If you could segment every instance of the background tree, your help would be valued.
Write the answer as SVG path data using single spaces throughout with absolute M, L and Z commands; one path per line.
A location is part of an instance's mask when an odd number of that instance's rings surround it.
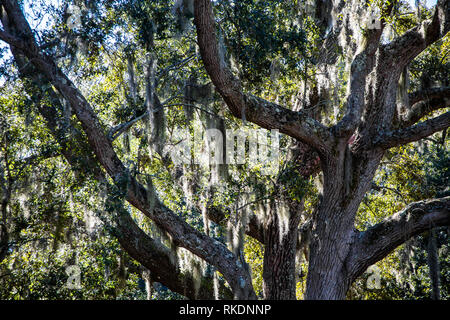
M 0 1 L 2 27 L 0 39 L 9 45 L 15 64 L 4 67 L 4 83 L 28 94 L 18 110 L 9 108 L 2 111 L 9 117 L 35 117 L 24 135 L 5 128 L 2 156 L 3 238 L 11 259 L 10 238 L 18 238 L 23 228 L 14 233 L 14 218 L 24 215 L 24 208 L 13 204 L 18 198 L 12 184 L 24 178 L 15 170 L 24 157 L 16 150 L 32 141 L 24 152 L 43 165 L 36 173 L 44 178 L 53 165 L 70 169 L 73 181 L 58 170 L 56 188 L 63 188 L 59 196 L 52 195 L 52 179 L 46 180 L 50 221 L 38 221 L 40 226 L 53 228 L 54 244 L 62 240 L 61 232 L 75 223 L 67 207 L 79 193 L 74 204 L 89 205 L 109 235 L 100 236 L 100 252 L 112 244 L 101 244 L 112 235 L 124 251 L 143 267 L 148 291 L 152 282 L 160 282 L 173 291 L 190 298 L 234 297 L 240 299 L 293 299 L 302 294 L 306 299 L 339 299 L 360 294 L 350 288 L 369 266 L 381 260 L 405 241 L 432 228 L 449 224 L 448 197 L 434 190 L 408 188 L 400 191 L 390 185 L 416 184 L 414 172 L 425 165 L 410 160 L 429 153 L 412 150 L 405 163 L 415 169 L 399 174 L 383 163 L 403 152 L 394 148 L 426 138 L 449 127 L 447 76 L 449 12 L 448 2 L 440 0 L 434 9 L 411 14 L 403 2 L 318 2 L 304 4 L 296 1 L 224 1 L 214 6 L 209 0 L 179 1 L 168 5 L 166 1 L 70 1 L 61 7 L 34 4 L 38 17 L 47 16 L 50 29 L 29 28 L 33 10 L 13 0 Z M 181 126 L 192 132 L 203 126 L 224 132 L 224 128 L 277 129 L 282 133 L 279 173 L 267 176 L 260 169 L 247 165 L 180 165 L 167 156 L 181 140 L 175 129 Z M 403 198 L 401 204 L 385 210 L 375 198 L 387 190 Z M 126 255 L 117 252 L 117 281 L 123 283 Z M 429 265 L 436 265 L 435 245 L 429 240 Z M 8 88 L 2 91 L 6 104 L 17 100 Z M 77 235 L 83 247 L 94 241 Z M 97 293 L 101 297 L 118 297 L 116 293 Z M 446 151 L 447 141 L 443 133 L 441 147 Z M 26 247 L 19 248 L 19 257 L 26 255 Z M 49 235 L 45 228 L 34 233 Z M 134 280 L 143 269 L 133 271 Z M 377 212 L 368 220 L 368 210 Z M 42 133 L 42 138 L 27 137 Z

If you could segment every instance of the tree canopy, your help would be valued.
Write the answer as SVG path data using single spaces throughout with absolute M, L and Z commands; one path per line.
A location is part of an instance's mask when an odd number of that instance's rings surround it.
M 450 295 L 450 225 L 449 138 L 447 132 L 450 122 L 450 4 L 445 0 L 428 7 L 419 0 L 414 8 L 408 1 L 188 0 L 52 0 L 0 0 L 0 299 L 448 299 Z

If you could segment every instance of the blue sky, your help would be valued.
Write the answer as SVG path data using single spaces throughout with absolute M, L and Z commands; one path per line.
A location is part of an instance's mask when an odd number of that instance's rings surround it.
M 32 28 L 38 28 L 44 29 L 49 26 L 46 24 L 50 22 L 49 20 L 48 22 L 48 17 L 43 17 L 45 18 L 37 21 L 33 21 L 32 19 L 29 19 L 30 25 L 31 23 Z M 437 3 L 437 0 L 422 0 L 422 3 L 426 5 L 429 8 L 433 6 Z M 33 0 L 26 0 L 25 3 L 25 11 L 29 14 L 32 12 L 29 7 L 33 2 Z M 63 0 L 43 0 L 48 2 L 47 3 L 51 3 L 57 6 L 63 5 L 61 4 L 65 1 Z M 10 56 L 8 51 L 6 52 L 4 57 L 0 56 L 0 63 L 1 63 L 3 59 Z M 407 0 L 411 6 L 411 7 L 415 8 L 415 0 Z M 1 42 L 0 43 L 0 47 L 5 46 L 5 44 Z M 39 2 L 34 0 L 36 2 L 35 3 L 39 4 Z M 1 80 L 0 83 L 1 85 Z
M 429 8 L 437 3 L 437 1 L 435 0 L 425 0 L 427 1 L 422 1 L 422 3 L 426 5 Z M 412 7 L 415 7 L 415 0 L 408 0 L 408 1 Z

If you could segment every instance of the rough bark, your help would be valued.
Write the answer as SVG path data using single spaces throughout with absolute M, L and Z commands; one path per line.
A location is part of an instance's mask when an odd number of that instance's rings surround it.
M 346 152 L 347 160 L 343 160 L 341 163 L 331 162 L 323 167 L 324 179 L 323 195 L 316 215 L 313 221 L 310 244 L 310 254 L 305 299 L 344 299 L 349 286 L 348 273 L 345 262 L 351 249 L 354 232 L 354 219 L 360 202 L 367 189 L 377 162 L 380 158 L 375 158 L 375 161 L 365 161 L 359 162 L 351 156 L 350 152 Z M 354 168 L 366 171 L 367 178 L 362 179 L 355 186 L 351 184 L 355 178 L 350 176 L 345 172 L 353 172 Z M 346 165 L 353 170 L 345 170 Z
M 436 132 L 441 131 L 449 127 L 450 123 L 450 112 L 447 112 L 437 117 L 427 120 L 407 128 L 392 131 L 384 132 L 374 139 L 373 147 L 380 147 L 386 149 L 397 146 L 420 140 L 431 135 Z
M 434 300 L 440 300 L 440 273 L 439 258 L 437 244 L 437 237 L 436 232 L 433 228 L 429 233 L 427 241 L 427 261 L 429 269 L 429 274 L 431 281 L 432 292 L 431 297 Z
M 263 289 L 264 299 L 275 300 L 296 300 L 296 295 L 295 257 L 297 249 L 298 229 L 302 204 L 292 204 L 285 210 L 284 214 L 277 210 L 277 206 L 273 203 L 271 213 L 265 225 L 264 242 L 265 251 L 264 252 L 263 279 Z
M 294 111 L 244 92 L 240 82 L 220 59 L 211 0 L 195 0 L 194 12 L 198 43 L 204 66 L 217 90 L 234 116 L 254 123 L 266 129 L 276 129 L 306 145 L 319 155 L 324 178 L 321 200 L 312 222 L 306 299 L 344 299 L 351 283 L 370 265 L 382 258 L 407 239 L 425 230 L 431 225 L 449 224 L 448 198 L 413 204 L 402 212 L 361 233 L 354 229 L 355 215 L 364 196 L 371 186 L 373 178 L 386 149 L 418 140 L 450 126 L 449 112 L 435 118 L 416 124 L 425 114 L 442 107 L 442 98 L 435 92 L 428 94 L 427 103 L 433 103 L 432 110 L 420 104 L 424 95 L 416 94 L 409 98 L 413 103 L 399 128 L 396 121 L 400 118 L 396 104 L 399 79 L 405 67 L 422 51 L 447 33 L 450 25 L 449 1 L 439 1 L 432 19 L 425 21 L 388 44 L 380 44 L 384 21 L 379 29 L 365 30 L 362 43 L 358 45 L 351 44 L 351 36 L 358 28 L 350 29 L 352 2 L 336 2 L 333 9 L 327 6 L 317 8 L 322 20 L 328 21 L 330 10 L 345 8 L 347 19 L 336 27 L 343 32 L 351 59 L 345 116 L 331 127 L 325 126 L 304 111 Z M 238 298 L 255 298 L 248 272 L 240 266 L 239 259 L 224 246 L 192 228 L 161 203 L 155 196 L 153 188 L 146 189 L 130 176 L 116 154 L 92 108 L 86 100 L 50 58 L 42 54 L 35 42 L 31 31 L 16 2 L 11 0 L 1 0 L 0 4 L 6 9 L 9 19 L 16 29 L 0 31 L 0 38 L 10 44 L 12 49 L 26 56 L 40 74 L 48 79 L 71 105 L 88 138 L 89 146 L 102 166 L 117 185 L 127 182 L 126 197 L 129 202 L 152 219 L 162 229 L 168 232 L 176 245 L 183 247 L 215 266 L 223 274 Z M 266 298 L 293 298 L 293 285 L 292 274 L 298 224 L 298 213 L 294 212 L 288 219 L 289 231 L 285 234 L 279 233 L 280 216 L 276 213 L 272 214 L 266 225 L 251 224 L 247 230 L 266 244 L 264 276 Z M 384 15 L 389 13 L 395 1 L 381 8 Z M 366 13 L 366 5 L 355 5 L 359 13 Z M 125 232 L 137 238 L 139 230 L 129 230 Z
M 410 101 L 411 107 L 407 111 L 401 118 L 401 126 L 404 127 L 411 125 L 418 122 L 423 117 L 430 114 L 434 111 L 441 109 L 446 108 L 450 106 L 450 89 L 444 90 L 447 88 L 436 88 L 436 90 L 439 90 L 440 94 L 430 94 L 429 97 L 425 97 L 419 101 L 413 102 Z M 413 96 L 414 100 L 418 98 Z
M 449 225 L 450 223 L 450 197 L 416 202 L 411 204 L 401 211 L 362 232 L 355 233 L 354 242 L 351 255 L 347 263 L 350 279 L 353 280 L 363 273 L 369 266 L 384 258 L 398 246 L 412 237 L 435 227 Z
M 324 187 L 321 202 L 313 221 L 306 299 L 344 299 L 349 286 L 353 280 L 347 262 L 352 259 L 351 253 L 355 243 L 354 219 L 359 205 L 370 186 L 373 178 L 383 156 L 385 149 L 398 144 L 403 144 L 420 139 L 449 126 L 447 114 L 414 126 L 394 130 L 394 121 L 396 117 L 396 96 L 399 79 L 404 68 L 409 62 L 429 45 L 443 36 L 448 30 L 448 3 L 441 1 L 432 20 L 424 22 L 421 27 L 410 30 L 401 37 L 386 45 L 381 45 L 380 40 L 385 22 L 381 21 L 380 28 L 365 30 L 364 41 L 348 53 L 356 52 L 352 59 L 346 103 L 346 113 L 340 121 L 330 128 L 317 125 L 314 120 L 296 115 L 296 124 L 291 124 L 276 116 L 273 110 L 277 110 L 282 117 L 295 116 L 291 111 L 243 93 L 238 80 L 225 65 L 220 63 L 215 32 L 215 26 L 211 2 L 207 0 L 195 0 L 195 21 L 202 60 L 209 75 L 233 115 L 237 117 L 242 117 L 265 128 L 277 128 L 282 132 L 313 147 L 319 154 L 324 177 Z M 382 8 L 382 14 L 389 14 L 395 4 L 391 3 Z M 273 232 L 269 227 L 265 234 L 265 243 L 269 242 Z M 356 30 L 346 30 L 349 25 L 340 25 L 342 31 L 349 33 Z M 329 13 L 330 8 L 321 10 Z M 365 10 L 361 5 L 361 13 Z
M 413 59 L 430 45 L 442 38 L 447 34 L 450 29 L 450 5 L 448 1 L 444 0 L 438 0 L 435 11 L 432 19 L 422 21 L 420 25 L 409 30 L 401 36 L 389 43 L 383 46 L 383 50 L 389 53 L 392 59 L 392 63 L 395 65 L 400 65 L 403 67 L 409 64 Z

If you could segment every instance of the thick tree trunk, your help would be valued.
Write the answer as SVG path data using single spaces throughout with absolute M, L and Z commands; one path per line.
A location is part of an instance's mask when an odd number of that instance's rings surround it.
M 307 300 L 341 300 L 345 299 L 349 285 L 345 274 L 344 265 L 338 256 L 334 254 L 332 245 L 322 249 L 322 252 L 320 256 L 316 255 L 311 259 L 308 273 L 307 288 L 305 298 Z
M 300 211 L 293 208 L 287 209 L 284 215 L 273 207 L 271 216 L 267 222 L 264 240 L 265 249 L 264 254 L 263 279 L 263 284 L 264 298 L 271 300 L 296 300 L 295 259 Z
M 337 159 L 332 157 L 324 156 L 323 167 L 324 179 L 323 196 L 316 215 L 314 221 L 310 243 L 310 256 L 306 291 L 305 298 L 310 299 L 340 300 L 345 298 L 349 287 L 352 281 L 348 265 L 348 261 L 351 256 L 351 250 L 357 231 L 354 226 L 356 213 L 365 194 L 369 188 L 383 154 L 381 151 L 366 152 L 355 156 L 347 145 L 341 145 L 336 148 L 340 150 Z
M 368 28 L 361 35 L 358 17 L 367 13 L 365 3 L 339 1 L 333 4 L 316 2 L 316 18 L 324 25 L 321 29 L 324 33 L 331 25 L 332 13 L 339 10 L 344 13 L 342 22 L 336 22 L 337 27 L 324 43 L 324 47 L 336 48 L 327 44 L 335 38 L 348 38 L 340 45 L 346 55 L 353 56 L 348 75 L 348 92 L 345 115 L 332 127 L 326 126 L 312 116 L 310 110 L 296 111 L 246 93 L 241 82 L 220 58 L 212 3 L 208 0 L 195 0 L 195 20 L 197 38 L 203 62 L 212 82 L 234 116 L 245 119 L 266 129 L 275 129 L 306 144 L 319 154 L 324 175 L 324 189 L 320 205 L 313 221 L 306 295 L 306 299 L 344 299 L 351 282 L 371 264 L 383 258 L 406 239 L 437 223 L 448 224 L 450 220 L 448 199 L 415 205 L 365 232 L 354 231 L 354 219 L 359 206 L 371 183 L 384 151 L 395 146 L 419 140 L 449 126 L 450 112 L 413 126 L 431 109 L 416 104 L 406 115 L 397 114 L 396 96 L 400 72 L 425 48 L 444 36 L 450 30 L 448 1 L 439 1 L 432 19 L 425 21 L 388 44 L 380 44 L 385 21 L 380 21 L 380 28 Z M 216 267 L 224 276 L 238 299 L 256 299 L 251 283 L 250 275 L 240 262 L 223 244 L 197 231 L 157 199 L 150 183 L 148 190 L 131 176 L 115 151 L 92 107 L 66 75 L 60 70 L 50 56 L 45 55 L 33 38 L 33 34 L 16 0 L 0 0 L 2 26 L 0 38 L 10 44 L 13 55 L 35 69 L 36 77 L 49 81 L 70 104 L 90 142 L 85 149 L 93 151 L 99 162 L 119 188 L 126 178 L 129 183 L 126 196 L 128 201 L 171 235 L 175 244 L 188 250 Z M 269 299 L 295 299 L 295 249 L 300 210 L 295 210 L 286 215 L 272 209 L 272 214 L 266 222 L 263 240 L 266 247 L 264 261 L 264 296 Z M 116 219 L 119 227 L 118 239 L 131 256 L 152 270 L 155 281 L 161 276 L 169 287 L 190 297 L 199 298 L 194 281 L 182 281 L 174 256 L 142 231 L 127 214 Z M 63 155 L 72 163 L 77 149 L 60 140 Z M 40 109 L 51 128 L 52 122 L 58 128 L 51 111 L 51 105 Z M 383 16 L 388 16 L 395 2 L 388 2 L 382 9 Z M 336 64 L 336 55 L 321 54 L 328 64 Z M 261 238 L 260 228 L 254 226 L 247 229 Z M 435 111 L 446 104 L 438 101 Z M 106 180 L 101 169 L 98 174 L 102 180 Z M 353 40 L 363 37 L 360 46 Z M 149 96 L 153 95 L 154 88 L 149 88 Z M 192 292 L 183 291 L 187 286 Z
M 310 256 L 306 289 L 305 299 L 310 300 L 344 300 L 350 284 L 347 274 L 346 265 L 346 258 L 348 254 L 353 236 L 353 226 L 346 221 L 351 213 L 335 211 L 333 207 L 329 207 L 318 213 L 320 217 L 316 222 L 311 239 L 310 248 Z

